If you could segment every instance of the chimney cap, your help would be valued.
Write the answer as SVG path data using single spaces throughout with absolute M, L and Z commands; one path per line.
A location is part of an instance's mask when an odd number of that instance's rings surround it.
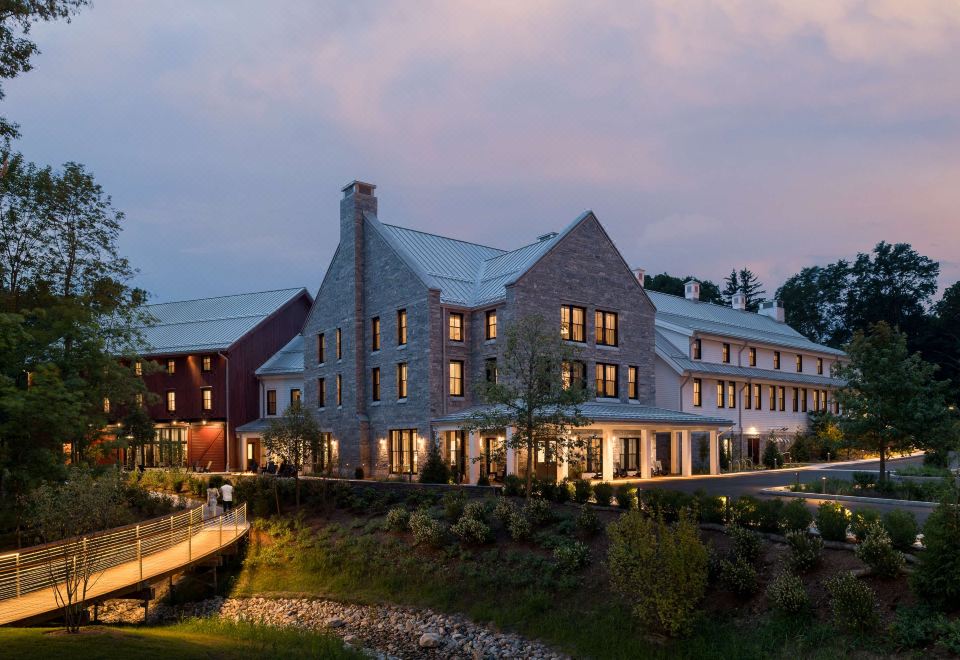
M 342 191 L 345 197 L 351 194 L 360 194 L 372 196 L 377 185 L 370 183 L 361 181 L 355 179 L 343 187 Z
M 746 305 L 747 299 L 746 295 L 742 292 L 735 292 L 731 297 L 731 304 L 732 308 L 743 311 L 747 310 L 746 309 Z

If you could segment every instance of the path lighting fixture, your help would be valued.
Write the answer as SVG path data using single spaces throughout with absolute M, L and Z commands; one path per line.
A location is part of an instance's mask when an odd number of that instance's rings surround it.
M 821 494 L 826 494 L 826 481 L 827 477 L 823 476 L 821 478 L 822 484 Z

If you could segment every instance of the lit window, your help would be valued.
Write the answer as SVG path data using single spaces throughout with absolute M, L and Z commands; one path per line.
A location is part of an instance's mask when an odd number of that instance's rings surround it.
M 725 381 L 717 381 L 716 398 L 716 402 L 717 408 L 725 408 Z
M 770 384 L 768 388 L 769 408 L 770 411 L 776 411 L 776 386 Z
M 827 410 L 827 390 L 820 390 L 820 400 L 819 409 L 825 411 Z
M 489 358 L 485 360 L 485 374 L 486 382 L 494 384 L 498 382 L 498 370 L 496 358 Z
M 403 399 L 407 398 L 408 392 L 408 367 L 407 363 L 397 363 L 397 393 L 398 399 Z
M 797 353 L 795 361 L 796 367 L 796 372 L 801 373 L 803 370 L 803 356 Z
M 138 360 L 134 364 L 134 372 L 136 376 L 142 376 L 142 362 Z
M 166 393 L 166 409 L 168 413 L 172 413 L 176 411 L 176 393 L 172 390 L 168 390 Z
M 371 351 L 379 351 L 381 346 L 381 325 L 379 317 L 374 317 L 371 322 Z
M 781 356 L 780 351 L 774 351 L 773 358 L 773 368 L 779 370 L 781 367 Z
M 585 322 L 586 310 L 582 307 L 565 305 L 561 307 L 561 338 L 568 341 L 585 342 Z
M 266 390 L 266 414 L 271 416 L 277 414 L 277 403 L 276 390 Z
M 323 408 L 325 407 L 326 391 L 324 378 L 319 378 L 317 382 L 317 403 L 318 407 Z
M 727 407 L 733 409 L 737 408 L 736 399 L 736 383 L 732 381 L 727 383 Z
M 464 362 L 455 360 L 449 362 L 449 394 L 452 396 L 461 397 L 464 395 L 463 382 L 463 376 Z
M 786 390 L 785 386 L 778 386 L 778 403 L 779 411 L 784 412 L 786 409 L 785 390 Z
M 762 387 L 758 384 L 753 384 L 753 394 L 755 409 L 757 410 L 761 410 L 763 405 L 762 398 Z
M 693 378 L 693 405 L 696 407 L 702 407 L 702 380 L 698 378 Z
M 213 406 L 212 392 L 212 388 L 207 387 L 201 389 L 201 402 L 203 411 L 211 411 Z
M 317 358 L 318 364 L 323 364 L 325 361 L 325 336 L 323 333 L 319 333 L 317 337 Z
M 749 362 L 749 366 L 756 367 L 757 363 L 757 351 L 755 347 L 750 347 L 748 354 Z
M 371 371 L 371 395 L 372 401 L 380 401 L 381 395 L 381 390 L 380 386 L 381 382 L 380 377 L 380 367 L 374 367 Z
M 210 372 L 212 369 L 212 359 L 210 355 L 206 355 L 201 357 L 201 370 L 204 372 Z
M 743 405 L 744 409 L 748 410 L 752 409 L 753 404 L 752 387 L 748 384 L 743 387 Z
M 638 399 L 638 385 L 637 381 L 638 375 L 638 368 L 635 366 L 628 366 L 628 398 L 634 400 Z
M 449 337 L 450 341 L 463 342 L 463 322 L 464 318 L 462 313 L 452 312 L 449 315 Z
M 793 392 L 792 409 L 793 412 L 799 412 L 800 408 L 799 393 L 800 392 L 799 388 L 792 388 Z
M 497 315 L 496 310 L 488 310 L 485 315 L 485 338 L 488 340 L 494 340 L 497 336 Z
M 166 370 L 167 374 L 174 374 L 176 370 L 176 363 L 175 359 L 171 358 L 166 361 Z
M 302 396 L 300 388 L 294 388 L 290 390 L 290 405 L 296 404 L 300 404 Z
M 699 338 L 695 338 L 692 344 L 692 359 L 698 360 L 702 359 L 702 340 Z
M 617 377 L 618 367 L 614 364 L 596 363 L 596 397 L 615 398 L 618 396 L 617 389 Z
M 819 375 L 823 375 L 824 371 L 823 364 L 823 359 L 821 358 L 817 358 L 817 364 L 816 362 L 817 370 L 817 374 Z
M 573 361 L 571 362 L 564 362 L 562 366 L 562 380 L 564 388 L 568 388 L 575 386 L 586 389 L 586 366 L 584 362 L 580 361 Z
M 342 388 L 342 375 L 337 373 L 336 378 L 336 393 L 337 407 L 342 406 L 342 397 L 343 393 Z
M 390 430 L 390 463 L 389 468 L 391 473 L 415 474 L 417 472 L 416 429 Z
M 806 388 L 802 388 L 800 397 L 801 401 L 801 412 L 808 412 L 808 402 L 807 400 L 808 396 Z
M 398 345 L 406 345 L 408 340 L 407 333 L 407 313 L 405 309 L 402 309 L 397 311 L 397 341 Z
M 103 400 L 103 412 L 108 414 L 110 411 L 111 406 L 109 397 L 108 399 L 106 396 Z
M 336 359 L 338 360 L 342 359 L 342 330 L 338 327 L 335 332 L 335 341 Z
M 730 345 L 729 343 L 722 343 L 722 363 L 730 363 L 731 356 Z
M 596 332 L 596 342 L 598 345 L 617 346 L 617 314 L 613 312 L 608 312 L 597 310 L 595 314 Z

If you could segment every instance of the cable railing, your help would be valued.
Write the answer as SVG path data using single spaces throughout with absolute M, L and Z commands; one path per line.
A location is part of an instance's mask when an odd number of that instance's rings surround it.
M 109 569 L 135 562 L 139 568 L 139 580 L 144 579 L 144 559 L 156 554 L 187 543 L 182 564 L 190 563 L 195 559 L 194 540 L 197 535 L 206 532 L 218 534 L 215 550 L 223 547 L 224 533 L 229 544 L 247 528 L 246 503 L 228 512 L 204 521 L 201 507 L 138 524 L 24 549 L 18 552 L 0 555 L 0 601 L 18 598 L 29 593 L 53 587 L 75 577 L 81 571 L 93 578 Z

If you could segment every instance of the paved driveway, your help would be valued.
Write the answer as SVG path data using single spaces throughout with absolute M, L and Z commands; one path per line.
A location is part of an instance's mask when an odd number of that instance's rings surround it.
M 814 483 L 823 477 L 834 478 L 848 478 L 854 472 L 875 471 L 879 470 L 879 460 L 853 464 L 819 465 L 796 470 L 760 471 L 688 478 L 669 477 L 646 480 L 637 485 L 644 489 L 659 488 L 691 492 L 701 489 L 711 495 L 734 497 L 749 495 L 760 497 L 770 497 L 760 492 L 764 488 L 792 485 L 798 481 L 802 483 Z M 844 506 L 852 510 L 873 509 L 881 513 L 898 508 L 912 511 L 919 522 L 925 521 L 933 507 L 903 507 L 887 504 L 866 504 L 843 502 Z M 898 466 L 923 463 L 921 456 L 886 461 L 889 470 Z M 819 505 L 820 500 L 805 499 L 812 509 Z

